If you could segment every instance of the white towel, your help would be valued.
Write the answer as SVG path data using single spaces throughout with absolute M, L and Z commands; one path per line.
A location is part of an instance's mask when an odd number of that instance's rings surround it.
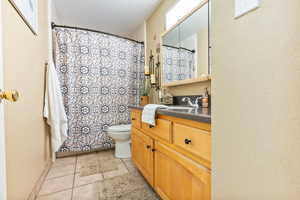
M 168 107 L 164 105 L 154 104 L 147 104 L 144 108 L 142 114 L 142 122 L 147 123 L 154 126 L 156 125 L 155 118 L 156 114 L 156 110 L 160 108 L 166 108 Z
M 45 97 L 44 110 L 44 117 L 47 118 L 47 122 L 51 128 L 51 137 L 52 149 L 53 153 L 57 152 L 63 143 L 67 138 L 67 129 L 68 131 L 67 122 L 67 118 L 63 103 L 63 99 L 57 73 L 53 63 L 49 63 L 47 68 L 46 81 Z

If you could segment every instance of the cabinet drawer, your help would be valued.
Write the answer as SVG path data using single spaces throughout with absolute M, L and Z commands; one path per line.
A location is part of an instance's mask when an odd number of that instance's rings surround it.
M 141 112 L 137 111 L 131 111 L 131 122 L 133 127 L 137 128 L 141 128 Z
M 191 127 L 176 123 L 174 123 L 173 128 L 173 144 L 189 152 L 206 160 L 210 162 L 211 160 L 211 135 L 206 131 Z
M 142 123 L 142 129 L 170 143 L 171 141 L 171 128 L 172 122 L 164 119 L 157 119 L 156 122 L 156 126 L 154 126 L 154 127 L 148 124 L 144 123 Z

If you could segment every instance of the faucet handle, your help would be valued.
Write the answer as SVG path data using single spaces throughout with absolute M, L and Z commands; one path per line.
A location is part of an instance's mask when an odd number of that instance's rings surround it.
M 201 96 L 200 96 L 196 98 L 195 103 L 197 106 L 198 104 L 200 99 L 201 101 L 203 97 Z
M 182 100 L 182 102 L 189 102 L 190 100 L 190 98 L 188 97 L 184 97 Z

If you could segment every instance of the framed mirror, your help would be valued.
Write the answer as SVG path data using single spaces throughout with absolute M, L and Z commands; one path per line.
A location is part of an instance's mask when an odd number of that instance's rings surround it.
M 163 43 L 162 47 L 163 53 L 163 74 L 164 80 L 163 78 L 163 83 L 168 83 L 173 81 L 174 80 L 179 79 L 176 77 L 175 71 L 177 70 L 176 67 L 178 66 L 178 62 L 180 58 L 180 37 L 179 39 L 180 31 L 180 26 L 176 26 L 166 34 L 163 38 Z M 179 75 L 180 77 L 180 73 L 176 73 Z
M 164 86 L 168 86 L 185 84 L 210 80 L 210 73 L 209 28 L 209 1 L 204 1 L 181 20 L 162 35 L 162 54 L 163 58 L 162 73 L 162 81 Z

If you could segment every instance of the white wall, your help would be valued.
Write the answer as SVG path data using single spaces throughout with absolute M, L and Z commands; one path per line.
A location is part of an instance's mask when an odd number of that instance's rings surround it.
M 145 22 L 139 26 L 130 36 L 130 38 L 131 38 L 138 41 L 145 41 Z
M 64 25 L 66 24 L 62 24 L 62 21 L 60 16 L 58 12 L 55 4 L 53 0 L 50 0 L 51 16 L 51 21 L 59 25 Z
M 213 200 L 300 200 L 300 194 L 300 50 L 300 0 L 262 0 L 260 8 L 236 20 L 234 18 L 234 6 L 235 0 L 212 0 L 212 7 L 212 128 L 212 153 L 213 178 L 212 183 Z

